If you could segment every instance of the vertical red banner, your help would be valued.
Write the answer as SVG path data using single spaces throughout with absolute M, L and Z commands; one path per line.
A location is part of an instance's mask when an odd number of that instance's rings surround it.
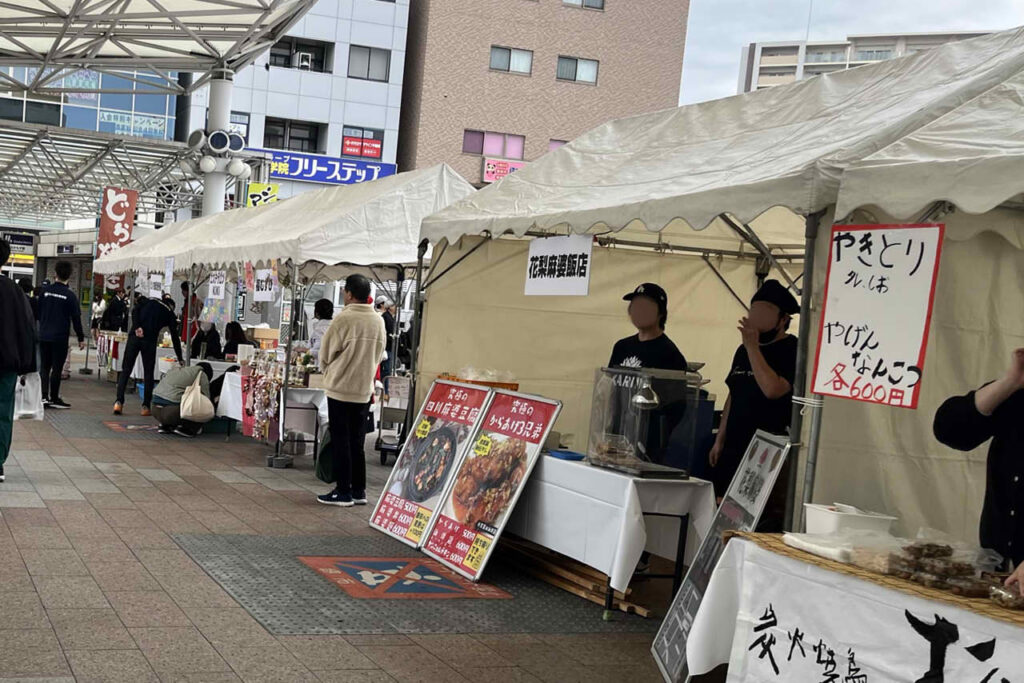
M 105 187 L 102 195 L 99 234 L 97 242 L 97 256 L 102 257 L 128 244 L 131 240 L 135 217 L 135 212 L 138 199 L 138 192 L 134 190 L 111 187 Z

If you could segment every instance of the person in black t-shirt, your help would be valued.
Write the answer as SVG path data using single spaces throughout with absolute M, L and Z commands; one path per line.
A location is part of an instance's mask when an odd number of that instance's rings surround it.
M 667 294 L 658 284 L 645 283 L 640 285 L 632 292 L 624 296 L 622 300 L 629 301 L 628 313 L 631 321 L 638 330 L 638 334 L 619 340 L 614 346 L 608 367 L 639 368 L 647 368 L 682 371 L 687 370 L 687 362 L 684 356 L 664 332 L 667 319 Z
M 754 296 L 748 316 L 738 321 L 743 343 L 736 351 L 730 372 L 726 380 L 729 391 L 715 443 L 709 455 L 716 496 L 720 499 L 726 493 L 752 437 L 757 429 L 777 434 L 787 434 L 790 425 L 792 405 L 792 385 L 796 371 L 797 338 L 787 333 L 793 314 L 799 313 L 799 305 L 791 293 L 776 280 L 767 280 Z M 770 501 L 763 518 L 774 523 L 778 505 Z M 785 467 L 776 482 L 784 481 Z

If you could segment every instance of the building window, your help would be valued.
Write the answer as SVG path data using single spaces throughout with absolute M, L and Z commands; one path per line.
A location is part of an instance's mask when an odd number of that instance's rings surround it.
M 265 122 L 264 137 L 264 146 L 273 149 L 282 149 L 300 152 L 315 153 L 320 152 L 320 143 L 325 137 L 322 124 L 271 118 L 268 117 Z
M 342 155 L 376 159 L 381 159 L 384 134 L 384 130 L 345 126 L 343 130 L 343 136 Z
M 595 60 L 584 59 L 564 56 L 559 56 L 558 61 L 556 78 L 561 80 L 592 84 L 596 84 L 598 75 L 598 70 L 599 62 Z
M 524 158 L 525 142 L 525 136 L 487 131 L 464 130 L 463 149 L 464 153 L 520 160 Z
M 65 105 L 63 108 L 61 125 L 64 127 L 94 131 L 97 131 L 97 110 L 92 108 L 71 106 Z
M 20 99 L 0 98 L 0 119 L 22 121 L 23 117 L 24 101 Z
M 563 4 L 583 8 L 590 9 L 603 10 L 605 5 L 604 0 L 563 0 Z
M 528 50 L 515 49 L 496 46 L 491 46 L 490 67 L 493 70 L 523 74 L 529 75 L 532 71 L 532 64 L 533 52 Z
M 383 82 L 387 82 L 388 78 L 391 52 L 386 49 L 352 45 L 349 52 L 348 77 L 353 78 Z
M 269 65 L 284 68 L 295 68 L 324 73 L 330 73 L 332 44 L 320 41 L 290 37 L 284 37 L 270 48 Z
M 548 151 L 551 152 L 568 143 L 564 140 L 553 139 L 549 139 Z
M 873 61 L 890 59 L 893 53 L 892 49 L 864 49 L 864 50 L 856 50 L 855 61 Z
M 29 123 L 33 123 L 59 126 L 61 122 L 60 105 L 51 103 L 26 101 L 25 121 Z
M 229 121 L 229 132 L 235 132 L 242 136 L 247 145 L 248 143 L 250 117 L 249 113 L 231 111 Z

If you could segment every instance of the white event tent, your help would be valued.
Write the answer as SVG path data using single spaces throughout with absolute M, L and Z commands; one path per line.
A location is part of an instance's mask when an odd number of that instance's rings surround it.
M 432 243 L 453 243 L 464 235 L 528 235 L 675 230 L 675 241 L 702 241 L 701 231 L 722 214 L 748 224 L 777 206 L 804 217 L 806 233 L 796 396 L 806 397 L 806 371 L 821 302 L 820 284 L 828 254 L 827 225 L 836 221 L 879 223 L 942 218 L 947 227 L 920 406 L 910 411 L 830 399 L 814 414 L 809 451 L 812 463 L 820 428 L 821 475 L 814 489 L 814 466 L 809 466 L 806 499 L 848 502 L 901 515 L 903 532 L 914 533 L 919 525 L 937 526 L 964 538 L 975 537 L 985 478 L 984 453 L 958 454 L 936 444 L 930 433 L 934 410 L 948 394 L 962 393 L 1001 373 L 1011 350 L 1024 341 L 1024 317 L 1019 315 L 1024 287 L 1024 213 L 1018 196 L 1024 189 L 1024 28 L 945 45 L 901 58 L 752 93 L 608 122 L 423 222 L 421 237 Z M 794 409 L 794 458 L 804 440 L 800 407 Z

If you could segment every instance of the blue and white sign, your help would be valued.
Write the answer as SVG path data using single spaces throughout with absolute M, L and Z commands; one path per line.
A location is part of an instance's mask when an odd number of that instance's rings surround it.
M 395 164 L 380 163 L 287 151 L 252 149 L 250 151 L 263 152 L 271 155 L 269 178 L 332 184 L 351 184 L 370 181 L 397 173 L 397 168 Z

